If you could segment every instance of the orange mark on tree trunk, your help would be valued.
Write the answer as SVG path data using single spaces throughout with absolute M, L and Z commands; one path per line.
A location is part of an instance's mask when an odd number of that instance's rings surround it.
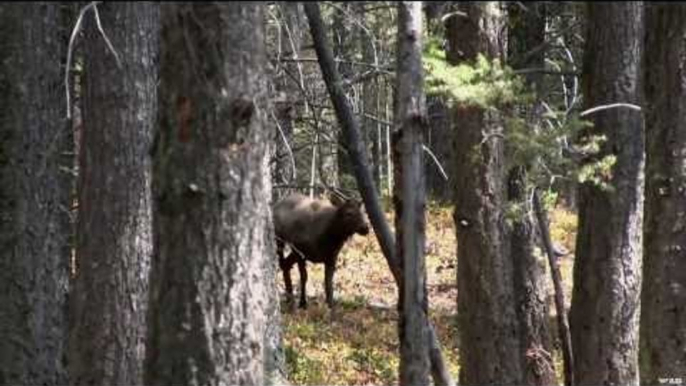
M 190 140 L 191 132 L 192 108 L 192 104 L 190 98 L 184 96 L 180 96 L 177 102 L 177 110 L 179 127 L 178 134 L 178 140 L 181 142 L 187 142 Z

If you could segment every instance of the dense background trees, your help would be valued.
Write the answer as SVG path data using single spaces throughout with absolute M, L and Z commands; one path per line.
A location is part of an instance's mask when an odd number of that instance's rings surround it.
M 281 327 L 303 317 L 321 328 L 296 326 L 300 334 L 322 337 L 321 351 L 335 351 L 325 325 L 343 324 L 356 306 L 387 313 L 372 323 L 393 325 L 392 360 L 366 359 L 365 366 L 391 366 L 388 382 L 451 384 L 458 363 L 460 384 L 623 384 L 683 382 L 685 331 L 683 245 L 684 64 L 686 60 L 686 13 L 684 5 L 629 3 L 414 2 L 298 3 L 215 4 L 93 3 L 75 5 L 47 3 L 0 4 L 0 384 L 196 384 L 304 382 L 294 375 L 310 360 L 293 344 L 283 345 Z M 357 273 L 371 287 L 384 280 L 371 274 L 374 264 L 383 264 L 391 293 L 387 308 L 342 293 L 339 308 L 311 313 L 280 313 L 270 204 L 293 189 L 315 196 L 331 193 L 362 196 L 378 244 L 358 244 Z M 562 236 L 568 249 L 549 245 L 546 215 L 579 210 L 579 223 Z M 432 303 L 438 290 L 431 280 L 442 271 L 451 271 L 450 313 L 438 316 Z M 440 252 L 429 231 L 442 209 L 454 213 L 441 227 L 459 242 Z M 557 309 L 553 311 L 549 272 L 560 273 L 559 265 L 574 266 L 574 278 L 556 286 Z M 573 351 L 560 356 L 559 347 L 569 334 L 563 321 L 569 310 Z M 561 300 L 573 283 L 571 308 Z M 358 351 L 340 356 L 363 362 Z

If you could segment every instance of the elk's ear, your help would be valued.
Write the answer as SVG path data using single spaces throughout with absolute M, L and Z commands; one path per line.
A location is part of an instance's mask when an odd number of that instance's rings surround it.
M 335 194 L 331 194 L 330 196 L 330 200 L 333 205 L 337 207 L 344 206 L 342 205 L 346 202 L 345 201 Z

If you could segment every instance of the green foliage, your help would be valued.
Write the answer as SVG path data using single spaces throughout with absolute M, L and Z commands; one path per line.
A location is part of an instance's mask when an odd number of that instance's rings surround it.
M 390 353 L 381 352 L 377 349 L 371 348 L 357 349 L 353 349 L 347 358 L 349 361 L 353 362 L 358 371 L 369 373 L 374 375 L 376 379 L 382 380 L 382 384 L 393 384 L 396 379 L 396 370 L 398 366 L 398 360 L 396 355 L 390 355 Z
M 608 155 L 595 162 L 586 164 L 581 167 L 578 172 L 578 181 L 582 183 L 590 182 L 597 186 L 601 189 L 607 191 L 612 191 L 612 187 L 608 182 L 610 181 L 612 174 L 612 168 L 616 162 L 616 155 Z
M 610 189 L 609 182 L 615 158 L 609 155 L 593 162 L 606 138 L 596 135 L 581 135 L 582 131 L 590 127 L 590 122 L 582 119 L 576 114 L 572 114 L 567 110 L 555 110 L 549 107 L 539 120 L 532 123 L 530 110 L 536 106 L 536 96 L 528 90 L 523 79 L 497 59 L 490 61 L 480 54 L 475 63 L 466 63 L 453 66 L 447 62 L 446 55 L 437 39 L 431 37 L 425 46 L 423 58 L 426 75 L 427 92 L 444 96 L 449 103 L 478 107 L 489 110 L 498 110 L 505 121 L 505 140 L 509 167 L 527 165 L 527 186 L 550 186 L 554 178 L 565 178 L 594 183 L 602 189 Z M 521 216 L 521 208 L 515 205 L 507 209 L 510 216 Z M 570 145 L 571 139 L 584 137 L 581 145 Z M 474 151 L 474 161 L 478 162 L 480 151 L 477 147 Z M 516 110 L 525 110 L 519 115 Z M 514 110 L 509 106 L 518 106 Z M 585 159 L 581 165 L 579 159 Z
M 461 64 L 454 66 L 448 63 L 446 59 L 446 54 L 436 39 L 429 39 L 424 51 L 423 60 L 426 77 L 427 93 L 442 95 L 452 104 L 474 105 L 484 108 L 494 108 L 518 101 L 523 101 L 526 97 L 521 79 L 515 75 L 509 67 L 502 65 L 498 59 L 490 61 L 484 56 L 480 54 L 474 64 Z
M 552 179 L 557 178 L 577 179 L 579 171 L 579 166 L 571 155 L 573 154 L 579 157 L 589 157 L 598 153 L 600 146 L 605 139 L 600 136 L 588 136 L 585 144 L 579 147 L 570 144 L 570 138 L 578 138 L 583 130 L 591 126 L 588 121 L 582 120 L 575 115 L 568 116 L 565 112 L 555 111 L 550 111 L 542 115 L 541 122 L 529 122 L 526 117 L 512 117 L 506 120 L 506 140 L 507 158 L 510 166 L 519 165 L 529 165 L 528 173 L 529 183 L 538 186 L 549 186 Z M 544 121 L 548 125 L 541 125 Z
M 542 204 L 548 213 L 549 212 L 553 211 L 558 202 L 558 198 L 559 194 L 551 189 L 549 189 L 542 192 L 541 197 Z
M 310 383 L 315 384 L 325 384 L 325 376 L 324 378 L 325 368 L 324 364 L 321 360 L 312 359 L 305 355 L 299 352 L 290 345 L 286 344 L 285 347 L 285 360 L 288 372 L 292 381 L 296 384 L 306 384 Z

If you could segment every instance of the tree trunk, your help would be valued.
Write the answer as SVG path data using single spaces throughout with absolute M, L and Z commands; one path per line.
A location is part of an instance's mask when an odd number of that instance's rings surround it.
M 609 155 L 617 157 L 612 169 L 601 176 L 604 186 L 592 183 L 584 183 L 580 189 L 580 212 L 574 271 L 574 286 L 570 316 L 570 320 L 575 362 L 575 381 L 580 385 L 616 384 L 638 385 L 638 328 L 640 303 L 643 209 L 643 147 L 644 143 L 641 114 L 633 110 L 616 108 L 598 111 L 591 116 L 594 126 L 588 134 L 603 134 L 608 138 L 592 162 Z M 588 21 L 584 63 L 584 94 L 586 108 L 619 102 L 641 104 L 640 63 L 642 48 L 643 18 L 643 5 L 638 2 L 622 3 L 590 3 L 588 10 Z
M 553 358 L 553 348 L 549 325 L 548 290 L 544 255 L 537 246 L 537 234 L 531 196 L 532 185 L 526 183 L 529 166 L 520 164 L 512 167 L 508 173 L 508 204 L 520 206 L 519 215 L 514 219 L 510 243 L 514 273 L 514 282 L 515 302 L 521 337 L 521 357 L 525 385 L 550 385 L 556 382 Z M 525 10 L 513 2 L 508 8 L 509 30 L 508 48 L 510 59 L 526 54 L 543 43 L 545 38 L 545 3 L 528 3 Z M 539 101 L 529 106 L 520 106 L 533 134 L 541 121 L 542 107 Z M 544 52 L 540 51 L 521 64 L 523 68 L 544 68 Z M 525 81 L 529 88 L 538 94 L 542 88 L 540 74 L 533 73 L 526 76 Z
M 145 314 L 148 301 L 148 279 L 152 246 L 151 168 L 149 154 L 153 130 L 157 120 L 157 96 L 156 92 L 159 25 L 159 7 L 152 3 L 100 4 L 99 11 L 104 30 L 121 60 L 120 68 L 97 27 L 92 13 L 87 14 L 84 27 L 86 31 L 83 109 L 83 125 L 80 148 L 76 258 L 78 268 L 71 297 L 71 319 L 69 349 L 70 383 L 77 385 L 141 384 L 146 332 Z
M 271 190 L 267 161 L 269 132 L 265 125 L 266 86 L 264 82 L 265 52 L 262 28 L 264 6 L 259 3 L 222 3 L 162 4 L 162 48 L 160 93 L 161 121 L 154 153 L 153 189 L 155 204 L 155 246 L 152 263 L 148 342 L 144 383 L 151 385 L 183 384 L 187 385 L 226 384 L 257 385 L 266 383 L 265 367 L 270 353 L 267 329 L 273 326 L 267 319 L 275 306 L 275 277 L 265 277 L 265 265 L 276 263 L 272 246 L 271 215 L 269 205 Z
M 73 144 L 65 112 L 62 66 L 66 51 L 62 40 L 59 3 L 2 3 L 0 10 L 0 385 L 54 385 L 67 383 L 64 359 L 67 334 L 66 299 L 67 301 L 70 224 L 69 218 L 71 178 L 70 173 Z
M 661 379 L 678 378 L 683 382 L 686 375 L 686 262 L 684 255 L 686 248 L 686 234 L 684 230 L 686 215 L 686 101 L 686 5 L 648 4 L 646 11 L 646 28 L 647 34 L 644 57 L 646 124 L 646 182 L 644 240 L 645 246 L 641 311 L 641 353 L 640 355 L 642 384 L 659 384 Z
M 393 140 L 395 172 L 397 184 L 394 189 L 394 201 L 396 213 L 396 249 L 401 267 L 398 308 L 399 317 L 400 361 L 399 367 L 400 385 L 428 385 L 430 368 L 429 355 L 429 334 L 427 318 L 428 300 L 426 289 L 426 270 L 424 254 L 425 242 L 425 213 L 426 199 L 425 195 L 422 144 L 427 122 L 425 101 L 423 88 L 422 51 L 422 21 L 421 2 L 403 2 L 398 4 L 398 37 L 396 86 L 398 91 Z
M 498 112 L 462 102 L 455 109 L 454 181 L 455 205 L 454 220 L 457 228 L 458 250 L 458 316 L 461 360 L 460 385 L 489 384 L 522 384 L 524 377 L 520 359 L 521 351 L 513 290 L 514 270 L 509 250 L 510 231 L 506 224 L 503 210 L 506 201 L 505 168 L 503 142 L 498 134 L 503 132 L 503 121 Z M 453 64 L 474 63 L 479 52 L 490 59 L 502 58 L 504 48 L 500 33 L 504 20 L 500 15 L 500 6 L 497 2 L 461 4 L 460 10 L 466 13 L 467 17 L 451 17 L 447 24 L 448 46 L 447 58 Z

